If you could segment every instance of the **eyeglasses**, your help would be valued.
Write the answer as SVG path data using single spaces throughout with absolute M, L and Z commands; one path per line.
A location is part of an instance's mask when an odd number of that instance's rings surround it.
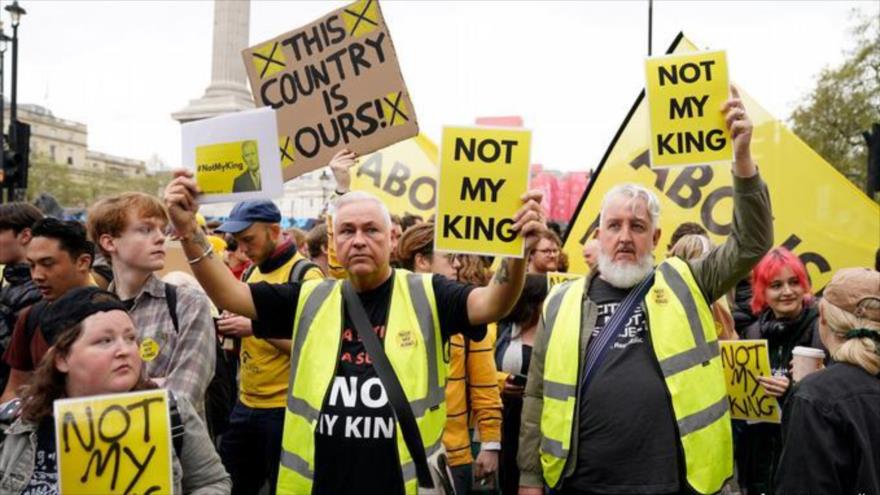
M 550 255 L 559 254 L 560 250 L 555 248 L 551 248 L 549 249 L 540 249 L 535 251 L 537 252 L 546 255 Z

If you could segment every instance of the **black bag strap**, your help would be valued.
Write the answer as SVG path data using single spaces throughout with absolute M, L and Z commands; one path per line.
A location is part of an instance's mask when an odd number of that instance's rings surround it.
M 25 322 L 25 333 L 29 340 L 34 334 L 39 326 L 41 317 L 44 310 L 48 304 L 48 300 L 42 299 L 31 306 L 31 308 L 28 313 Z
M 289 282 L 302 281 L 307 272 L 313 268 L 319 268 L 317 265 L 307 259 L 304 258 L 297 261 L 294 265 L 290 273 L 289 278 Z
M 419 485 L 426 488 L 433 488 L 434 484 L 431 477 L 424 446 L 418 426 L 411 407 L 381 343 L 373 330 L 372 326 L 356 292 L 350 282 L 346 279 L 341 287 L 345 304 L 356 331 L 372 361 L 375 370 L 385 389 L 388 398 L 393 408 L 405 442 L 414 462 Z
M 176 333 L 179 333 L 179 323 L 177 311 L 177 287 L 172 284 L 165 283 L 165 293 L 166 303 L 168 307 L 169 313 L 171 319 Z
M 595 338 L 595 341 L 590 343 L 586 356 L 584 368 L 584 375 L 582 381 L 582 391 L 587 390 L 593 378 L 600 367 L 617 336 L 623 331 L 636 308 L 641 302 L 654 280 L 653 272 L 643 280 L 627 295 Z
M 182 463 L 183 445 L 185 430 L 175 394 L 170 390 L 168 390 L 168 398 L 170 425 L 172 444 L 175 452 L 178 458 Z

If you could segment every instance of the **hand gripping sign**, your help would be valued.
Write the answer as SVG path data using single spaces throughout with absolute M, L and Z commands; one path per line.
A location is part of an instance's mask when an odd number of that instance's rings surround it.
M 727 386 L 731 418 L 738 419 L 780 423 L 780 412 L 779 405 L 776 399 L 768 394 L 756 378 L 763 376 L 771 376 L 768 348 L 767 340 L 720 341 L 721 358 Z
M 523 238 L 512 231 L 513 217 L 522 205 L 521 196 L 527 192 L 529 168 L 531 131 L 519 129 L 457 127 L 445 127 L 442 134 L 440 176 L 438 187 L 437 220 L 435 230 L 435 249 L 439 251 L 517 257 L 523 257 Z
M 170 423 L 167 390 L 150 390 L 140 392 L 55 400 L 54 411 L 59 480 L 59 492 L 68 495 L 173 493 Z
M 662 167 L 729 162 L 733 157 L 733 147 L 727 131 L 721 107 L 728 98 L 728 80 L 726 54 L 722 50 L 685 55 L 675 55 L 648 58 L 646 62 L 647 90 L 647 100 L 649 105 L 651 141 L 650 148 L 651 167 Z
M 243 57 L 256 105 L 273 107 L 278 113 L 278 144 L 282 159 L 284 180 L 288 180 L 326 165 L 338 149 L 347 148 L 364 155 L 416 135 L 418 131 L 415 113 L 399 68 L 394 47 L 377 0 L 359 0 L 298 29 L 288 32 L 243 51 Z

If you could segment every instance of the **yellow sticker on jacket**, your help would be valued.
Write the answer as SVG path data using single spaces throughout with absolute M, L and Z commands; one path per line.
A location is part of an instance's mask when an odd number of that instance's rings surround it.
M 139 350 L 141 358 L 146 362 L 150 362 L 155 359 L 158 355 L 160 350 L 160 346 L 154 339 L 150 338 L 146 338 L 141 342 Z
M 401 348 L 405 348 L 414 347 L 417 345 L 417 341 L 412 331 L 410 330 L 406 330 L 398 333 L 397 336 L 398 343 Z

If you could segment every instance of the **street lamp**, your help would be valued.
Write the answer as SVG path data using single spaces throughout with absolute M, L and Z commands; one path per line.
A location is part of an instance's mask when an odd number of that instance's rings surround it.
M 18 0 L 15 0 L 12 4 L 5 7 L 5 11 L 9 12 L 13 29 L 12 44 L 12 73 L 11 96 L 10 119 L 10 125 L 12 129 L 15 125 L 16 121 L 17 99 L 17 81 L 18 43 L 17 30 L 22 16 L 27 12 L 18 4 Z

